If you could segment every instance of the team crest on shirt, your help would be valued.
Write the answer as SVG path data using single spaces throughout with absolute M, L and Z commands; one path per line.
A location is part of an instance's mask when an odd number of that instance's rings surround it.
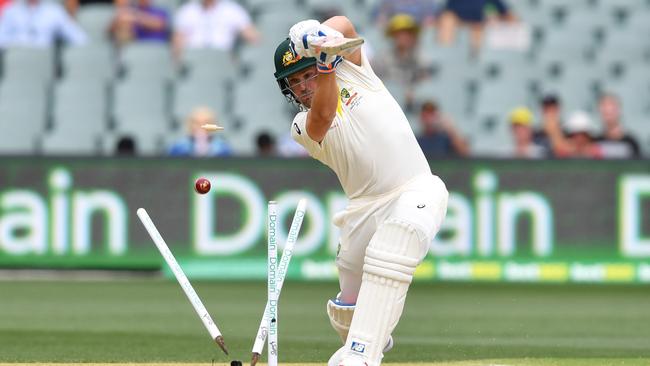
M 341 89 L 340 94 L 341 103 L 347 107 L 352 110 L 358 106 L 362 98 L 362 96 L 356 91 L 355 91 L 353 87 L 345 88 L 345 87 Z

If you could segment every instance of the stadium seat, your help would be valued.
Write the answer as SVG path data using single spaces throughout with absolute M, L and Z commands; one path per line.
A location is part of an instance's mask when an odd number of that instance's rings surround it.
M 67 135 L 72 139 L 92 140 L 102 133 L 107 129 L 108 103 L 106 82 L 80 79 L 64 79 L 55 86 L 54 91 L 53 115 L 54 123 L 54 130 L 59 134 Z M 58 140 L 55 137 L 53 144 Z
M 311 13 L 319 11 L 336 9 L 341 10 L 339 14 L 344 15 L 350 19 L 357 26 L 364 26 L 369 22 L 370 11 L 365 9 L 358 1 L 350 0 L 337 0 L 324 2 L 320 0 L 302 0 L 305 4 L 310 12 Z
M 203 106 L 208 107 L 216 113 L 218 118 L 228 115 L 231 111 L 231 97 L 226 87 L 226 84 L 217 82 L 207 79 L 195 79 L 192 78 L 176 83 L 173 104 L 173 115 L 177 126 L 183 122 L 194 108 Z M 248 97 L 249 109 L 253 104 L 257 105 L 257 100 Z
M 509 111 L 516 107 L 530 104 L 530 93 L 524 80 L 518 79 L 503 79 L 490 83 L 484 83 L 480 85 L 473 110 L 474 120 L 479 125 L 465 125 L 465 132 L 471 132 L 468 130 L 481 131 L 478 138 L 482 138 L 483 133 L 490 134 L 498 134 L 502 133 L 500 124 L 506 120 L 505 117 Z M 498 124 L 492 123 L 496 120 Z
M 270 131 L 275 134 L 279 134 L 283 133 L 289 129 L 292 119 L 295 113 L 281 93 L 273 79 L 270 78 L 264 81 L 258 81 L 248 82 L 237 85 L 234 91 L 233 109 L 233 114 L 240 118 L 241 125 L 235 127 L 243 128 L 244 130 L 253 132 L 262 129 Z M 254 102 L 255 108 L 250 107 Z
M 462 80 L 455 79 L 430 79 L 417 85 L 414 92 L 415 99 L 418 104 L 431 99 L 435 100 L 438 104 L 441 110 L 455 120 L 463 120 L 469 110 L 469 97 L 467 91 L 467 87 Z
M 612 19 L 605 14 L 591 11 L 580 11 L 571 13 L 563 26 L 559 29 L 552 29 L 557 31 L 562 32 L 568 37 L 575 37 L 582 38 L 590 45 L 601 41 L 603 30 L 612 26 Z
M 117 131 L 125 132 L 123 131 L 135 132 L 146 136 L 147 134 L 158 135 L 169 128 L 170 124 L 168 110 L 168 88 L 166 82 L 159 80 L 128 80 L 115 85 L 113 116 Z
M 487 111 L 488 107 L 490 112 L 494 110 L 509 110 L 516 106 L 528 104 L 530 96 L 530 89 L 528 83 L 523 78 L 515 77 L 499 79 L 491 82 L 484 82 L 479 85 L 477 96 L 477 110 Z
M 30 113 L 23 111 L 19 111 L 0 104 L 0 129 L 2 129 L 0 136 L 0 154 L 33 154 L 37 149 L 38 136 L 42 129 L 38 131 L 31 126 L 28 128 L 23 127 L 28 123 L 31 124 L 34 122 L 27 122 L 21 123 L 15 121 L 26 121 L 33 120 L 37 118 Z
M 574 77 L 552 80 L 548 79 L 542 82 L 539 90 L 540 92 L 539 97 L 551 94 L 559 96 L 563 109 L 568 112 L 579 110 L 593 110 L 594 106 L 594 90 L 590 80 L 579 75 Z
M 126 115 L 120 118 L 120 124 L 111 136 L 120 136 L 127 135 L 133 137 L 137 146 L 137 154 L 140 156 L 153 156 L 165 154 L 165 149 L 163 137 L 166 133 L 167 117 L 164 113 L 148 114 L 147 119 L 143 119 L 133 115 Z M 107 137 L 103 139 L 104 153 L 111 156 L 114 152 L 117 138 Z
M 384 30 L 378 27 L 371 23 L 361 26 L 355 27 L 360 36 L 364 38 L 365 42 L 369 44 L 373 49 L 382 48 L 379 46 L 386 44 L 387 46 L 388 41 L 385 35 Z M 423 42 L 424 37 L 420 36 L 420 42 Z
M 247 46 L 242 49 L 240 53 L 240 67 L 238 71 L 242 71 L 246 78 L 261 78 L 265 79 L 271 77 L 275 71 L 273 62 L 268 61 L 273 57 L 275 50 L 278 45 L 279 41 L 270 37 L 269 35 L 262 35 L 262 40 L 260 44 Z M 266 62 L 260 62 L 260 60 L 266 60 Z
M 540 8 L 548 10 L 555 9 L 560 9 L 567 12 L 582 11 L 590 7 L 591 0 L 573 0 L 569 1 L 559 0 L 538 0 L 537 3 Z
M 631 13 L 627 20 L 619 29 L 619 30 L 628 32 L 630 34 L 642 35 L 650 33 L 650 22 L 649 20 L 650 16 L 647 10 Z M 647 37 L 640 37 L 647 41 L 648 41 Z
M 650 54 L 648 44 L 648 40 L 644 39 L 637 34 L 633 34 L 625 30 L 613 30 L 608 32 L 607 33 L 604 42 L 597 55 L 599 62 L 609 62 L 610 58 L 615 58 L 624 55 L 627 60 L 631 62 L 648 61 Z
M 79 79 L 108 80 L 112 79 L 115 73 L 114 55 L 110 46 L 105 44 L 93 44 L 81 47 L 70 47 L 65 49 L 63 53 L 63 61 L 64 75 L 66 79 Z
M 47 97 L 45 84 L 36 82 L 30 83 L 24 83 L 19 80 L 14 79 L 3 81 L 0 85 L 0 132 L 0 153 L 13 153 L 26 154 L 34 152 L 39 134 L 45 130 L 46 122 Z
M 233 149 L 233 154 L 241 156 L 254 156 L 257 148 L 256 143 L 257 136 L 261 131 L 269 132 L 264 126 L 260 126 L 253 124 L 249 124 L 238 116 L 228 116 L 229 121 L 226 124 L 232 127 L 225 130 L 222 135 Z M 277 132 L 270 132 L 273 137 L 278 140 L 280 136 Z M 289 133 L 290 125 L 290 121 L 287 121 L 285 132 Z M 237 126 L 234 128 L 231 126 Z
M 55 131 L 44 135 L 41 142 L 40 151 L 46 155 L 69 155 L 82 156 L 95 155 L 100 152 L 99 145 L 99 137 L 97 136 L 90 138 L 73 135 L 67 133 Z
M 420 46 L 421 52 L 431 58 L 432 62 L 443 65 L 449 63 L 454 63 L 462 65 L 466 65 L 470 60 L 470 50 L 468 33 L 462 29 L 457 34 L 454 43 L 448 46 L 444 46 L 438 43 L 436 37 L 435 32 L 432 31 L 424 32 L 420 40 Z
M 312 18 L 311 14 L 302 8 L 298 8 L 294 7 L 291 12 L 287 12 L 285 8 L 281 6 L 279 7 L 273 7 L 262 13 L 256 25 L 257 27 L 263 35 L 277 35 L 278 38 L 288 34 L 290 27 L 297 22 L 302 20 Z
M 594 39 L 583 34 L 573 34 L 560 29 L 547 32 L 546 31 L 542 46 L 537 53 L 536 58 L 553 57 L 561 56 L 565 62 L 585 62 L 588 58 L 589 52 L 594 46 Z
M 174 78 L 175 74 L 175 69 L 172 60 L 172 56 L 169 48 L 167 45 L 155 43 L 134 43 L 123 48 L 119 58 L 125 73 L 125 77 L 131 79 L 148 79 L 161 80 L 165 79 L 170 80 Z
M 225 51 L 213 49 L 188 49 L 183 52 L 182 61 L 190 77 L 197 79 L 205 78 L 223 83 L 238 74 L 238 66 L 233 58 L 231 53 Z
M 465 126 L 465 133 L 473 135 L 471 150 L 473 154 L 497 157 L 506 157 L 512 149 L 512 139 L 510 131 L 510 126 L 507 119 L 508 113 L 513 109 L 520 106 L 532 105 L 528 83 L 523 78 L 509 77 L 489 82 L 483 82 L 478 89 L 473 116 Z
M 535 13 L 541 8 L 532 1 L 524 0 L 509 2 L 508 4 L 513 12 L 525 20 L 528 20 L 527 15 L 530 14 Z
M 621 82 L 629 82 L 632 86 L 639 85 L 635 83 L 646 81 L 650 81 L 650 69 L 646 63 L 640 62 L 627 62 L 624 69 L 617 81 Z
M 171 16 L 176 11 L 181 4 L 181 0 L 154 0 L 153 3 L 154 5 L 159 6 L 167 10 Z
M 81 6 L 79 9 L 77 16 L 77 21 L 89 36 L 92 42 L 109 42 L 109 34 L 108 32 L 111 21 L 114 15 L 114 7 L 112 3 L 94 3 Z
M 494 78 L 498 78 L 502 77 L 507 78 L 514 76 L 520 76 L 528 74 L 530 69 L 530 61 L 528 56 L 525 52 L 504 50 L 485 49 L 481 51 L 479 60 L 481 71 L 481 77 Z
M 53 51 L 49 49 L 31 48 L 9 48 L 5 50 L 4 55 L 3 80 L 17 81 L 24 83 L 35 83 L 41 85 L 54 79 L 54 56 Z
M 513 144 L 510 128 L 507 118 L 509 111 L 494 111 L 489 113 L 485 112 L 477 115 L 469 120 L 466 124 L 472 126 L 471 130 L 466 133 L 471 144 L 470 151 L 475 156 L 498 157 L 502 158 L 509 157 L 512 150 Z
M 646 70 L 642 73 L 634 74 L 630 74 L 624 79 L 604 84 L 601 88 L 602 92 L 606 92 L 615 94 L 620 98 L 624 116 L 644 116 L 641 118 L 636 118 L 640 126 L 632 125 L 630 127 L 638 128 L 642 128 L 640 125 L 650 125 L 647 118 L 650 111 L 650 79 Z
M 636 12 L 642 11 L 647 8 L 648 4 L 646 0 L 606 0 L 597 2 L 596 11 L 600 13 L 605 14 L 612 18 L 617 23 L 623 21 L 632 14 Z
M 249 8 L 257 9 L 258 8 L 262 8 L 258 10 L 264 11 L 268 11 L 271 10 L 274 6 L 278 5 L 282 5 L 286 4 L 286 0 L 246 0 L 245 5 Z

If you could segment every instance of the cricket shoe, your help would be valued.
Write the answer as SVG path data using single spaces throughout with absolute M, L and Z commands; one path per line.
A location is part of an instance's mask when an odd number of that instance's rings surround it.
M 346 350 L 345 345 L 336 351 L 330 358 L 328 361 L 328 366 L 340 366 L 344 356 Z M 389 351 L 393 348 L 394 344 L 392 334 L 389 338 L 387 343 L 384 348 L 382 352 L 382 358 L 383 354 Z M 345 366 L 353 366 L 358 364 L 354 363 L 354 365 L 346 363 Z M 359 364 L 362 366 L 366 363 L 364 362 Z
M 369 366 L 364 357 L 356 355 L 349 355 L 342 360 L 341 360 L 337 366 Z

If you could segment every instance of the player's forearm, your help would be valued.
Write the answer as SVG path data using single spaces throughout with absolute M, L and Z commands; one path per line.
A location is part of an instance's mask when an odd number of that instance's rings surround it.
M 344 37 L 349 38 L 354 38 L 359 37 L 352 23 L 347 17 L 343 16 L 335 16 L 328 19 L 323 24 L 328 26 L 342 33 Z
M 338 31 L 346 38 L 357 38 L 359 37 L 353 24 L 347 17 L 343 16 L 336 16 L 326 20 L 323 24 Z M 361 51 L 362 50 L 358 49 L 353 52 L 345 55 L 345 59 L 359 66 L 361 65 Z
M 323 140 L 335 117 L 338 100 L 338 89 L 334 72 L 327 74 L 320 74 L 317 78 L 317 87 L 315 91 L 308 117 L 306 129 L 309 136 L 312 140 L 319 142 Z

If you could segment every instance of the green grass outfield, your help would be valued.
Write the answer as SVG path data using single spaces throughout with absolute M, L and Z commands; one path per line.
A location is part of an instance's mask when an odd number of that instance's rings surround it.
M 396 348 L 385 356 L 385 363 L 419 362 L 434 365 L 472 366 L 477 365 L 650 365 L 650 289 L 646 287 L 459 284 L 416 284 L 409 293 L 405 313 L 395 333 Z M 195 282 L 195 288 L 220 328 L 231 351 L 231 357 L 225 356 L 212 344 L 206 331 L 176 282 L 151 279 L 90 282 L 34 281 L 0 282 L 0 363 L 29 362 L 54 363 L 185 363 L 222 364 L 232 359 L 249 360 L 252 343 L 263 309 L 266 294 L 264 282 Z M 302 283 L 286 282 L 280 302 L 280 363 L 323 363 L 338 346 L 338 338 L 329 325 L 325 310 L 325 301 L 337 291 L 335 283 Z

